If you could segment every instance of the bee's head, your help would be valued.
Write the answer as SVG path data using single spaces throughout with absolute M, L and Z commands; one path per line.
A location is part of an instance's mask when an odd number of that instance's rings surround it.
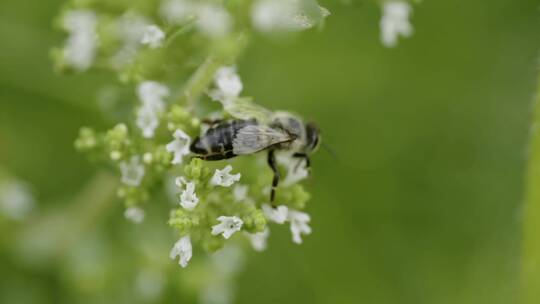
M 306 135 L 306 143 L 305 150 L 306 148 L 306 153 L 311 153 L 315 151 L 318 147 L 320 143 L 320 132 L 318 128 L 315 123 L 311 122 L 309 122 L 305 125 Z

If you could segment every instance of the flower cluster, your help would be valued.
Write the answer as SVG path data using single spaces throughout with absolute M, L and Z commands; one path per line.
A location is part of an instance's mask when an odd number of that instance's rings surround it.
M 284 179 L 276 197 L 277 208 L 270 207 L 269 195 L 272 172 L 261 159 L 264 155 L 237 158 L 230 161 L 210 162 L 197 158 L 190 150 L 191 143 L 211 126 L 202 122 L 204 118 L 229 119 L 226 109 L 242 101 L 243 84 L 235 66 L 229 65 L 240 50 L 231 49 L 231 42 L 236 48 L 246 29 L 235 22 L 237 10 L 232 8 L 229 2 L 173 0 L 162 1 L 153 13 L 130 10 L 112 9 L 106 1 L 96 0 L 94 5 L 82 5 L 64 12 L 60 17 L 67 25 L 69 36 L 64 48 L 55 52 L 58 66 L 63 69 L 81 71 L 91 68 L 106 68 L 115 71 L 130 90 L 121 96 L 131 100 L 131 110 L 108 108 L 110 112 L 118 111 L 122 121 L 107 131 L 100 132 L 88 127 L 82 128 L 75 143 L 76 149 L 87 154 L 92 159 L 107 163 L 118 172 L 120 184 L 116 194 L 125 202 L 125 218 L 135 223 L 142 223 L 145 219 L 145 204 L 160 203 L 160 191 L 172 199 L 176 207 L 170 212 L 169 225 L 178 233 L 179 238 L 170 251 L 170 258 L 177 259 L 182 267 L 186 267 L 199 246 L 210 253 L 216 251 L 229 242 L 237 242 L 243 239 L 258 251 L 265 250 L 270 232 L 269 223 L 290 224 L 293 242 L 301 243 L 301 235 L 310 233 L 309 216 L 302 211 L 310 196 L 298 182 L 307 176 L 305 164 L 293 162 L 290 155 L 278 153 L 278 163 Z M 312 1 L 281 1 L 271 4 L 267 1 L 245 1 L 253 29 L 265 32 L 307 29 L 321 21 L 329 13 Z M 85 41 L 76 45 L 81 48 L 92 46 L 77 54 L 86 54 L 84 63 L 70 59 L 73 38 Z M 181 64 L 187 60 L 199 62 L 197 70 Z M 286 17 L 276 14 L 272 9 L 289 11 Z M 269 13 L 261 17 L 262 7 L 271 5 Z M 201 53 L 207 56 L 203 61 L 200 57 Z

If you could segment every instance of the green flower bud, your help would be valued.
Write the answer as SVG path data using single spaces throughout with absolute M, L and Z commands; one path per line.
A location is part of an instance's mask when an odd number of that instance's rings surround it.
M 264 213 L 259 209 L 254 209 L 253 211 L 246 216 L 242 218 L 244 222 L 244 224 L 243 229 L 251 233 L 254 233 L 261 232 L 265 229 L 267 222 Z
M 81 152 L 85 152 L 93 149 L 96 148 L 97 144 L 97 140 L 95 132 L 92 128 L 84 127 L 79 130 L 79 135 L 75 142 L 75 148 Z
M 306 205 L 307 201 L 309 201 L 311 196 L 304 188 L 303 186 L 297 184 L 290 188 L 291 197 L 290 206 L 295 209 L 300 210 L 304 209 Z
M 219 250 L 224 246 L 225 240 L 223 237 L 219 236 L 215 236 L 209 235 L 202 240 L 202 247 L 208 252 L 215 252 Z
M 199 218 L 193 214 L 183 209 L 177 209 L 172 211 L 168 224 L 172 227 L 176 229 L 180 235 L 185 235 L 189 234 L 191 229 L 199 225 Z
M 130 145 L 130 140 L 128 137 L 128 130 L 125 124 L 122 123 L 117 125 L 106 133 L 105 138 L 105 143 L 107 147 L 110 152 L 114 152 L 116 151 L 120 153 L 125 152 L 126 148 Z M 120 156 L 125 156 L 124 154 Z

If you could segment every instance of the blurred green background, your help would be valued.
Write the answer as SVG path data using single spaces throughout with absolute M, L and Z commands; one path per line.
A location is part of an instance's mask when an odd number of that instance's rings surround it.
M 308 207 L 314 230 L 301 247 L 292 243 L 286 227 L 274 230 L 267 252 L 250 254 L 236 284 L 236 303 L 505 303 L 518 302 L 522 192 L 530 107 L 535 88 L 540 42 L 540 4 L 537 0 L 425 1 L 416 6 L 412 20 L 416 33 L 393 50 L 384 48 L 378 40 L 380 11 L 372 2 L 321 1 L 332 13 L 323 31 L 310 31 L 284 42 L 256 36 L 238 65 L 248 94 L 256 97 L 261 104 L 298 112 L 320 124 L 325 141 L 340 156 L 337 161 L 322 150 L 313 158 L 313 177 L 306 185 L 314 196 Z M 73 149 L 73 142 L 81 125 L 91 125 L 100 128 L 111 126 L 96 105 L 96 93 L 102 85 L 115 82 L 113 75 L 95 73 L 82 76 L 58 76 L 53 73 L 48 50 L 62 41 L 62 35 L 51 28 L 52 20 L 62 4 L 61 0 L 34 1 L 4 0 L 0 1 L 0 166 L 32 184 L 37 197 L 39 214 L 63 213 L 98 169 Z M 167 213 L 157 209 L 143 226 L 134 226 L 124 221 L 122 204 L 116 204 L 103 216 L 86 225 L 66 249 L 43 255 L 19 233 L 27 223 L 0 222 L 0 303 L 146 303 L 132 289 L 136 274 L 153 256 L 164 260 L 162 270 L 170 278 L 158 303 L 193 303 L 197 297 L 187 287 L 192 279 L 167 257 L 173 235 L 166 223 Z M 30 231 L 35 242 L 47 237 L 48 229 Z M 46 222 L 44 226 L 70 230 L 70 226 Z M 167 247 L 154 244 L 162 237 Z

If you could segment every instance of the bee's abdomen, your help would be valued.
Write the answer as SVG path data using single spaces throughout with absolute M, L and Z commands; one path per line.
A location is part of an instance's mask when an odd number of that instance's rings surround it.
M 190 151 L 201 156 L 207 160 L 218 160 L 231 158 L 237 156 L 233 152 L 233 141 L 236 134 L 240 129 L 248 125 L 255 124 L 257 123 L 255 121 L 237 120 L 223 122 L 208 130 L 201 136 L 195 139 L 190 147 Z

